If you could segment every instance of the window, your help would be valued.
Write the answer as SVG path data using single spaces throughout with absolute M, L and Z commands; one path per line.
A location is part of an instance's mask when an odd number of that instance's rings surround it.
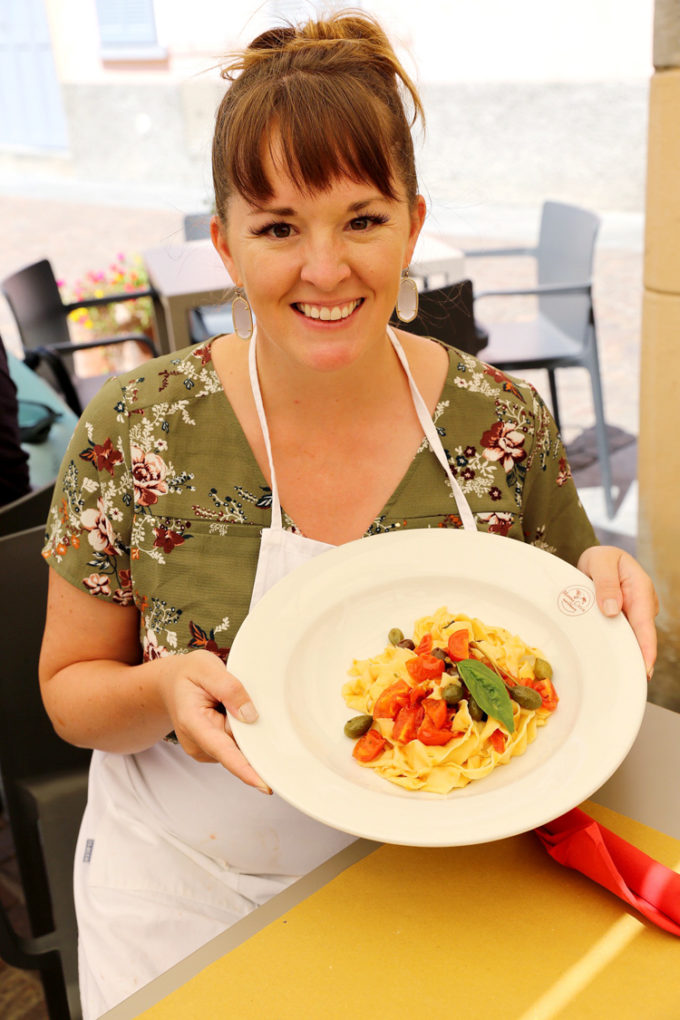
M 153 6 L 153 0 L 95 0 L 101 41 L 102 55 L 104 59 L 159 59 L 165 57 L 165 50 L 158 46 Z

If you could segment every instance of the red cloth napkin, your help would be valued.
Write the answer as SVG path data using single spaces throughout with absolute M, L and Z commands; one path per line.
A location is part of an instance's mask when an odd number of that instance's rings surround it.
M 582 873 L 607 889 L 637 910 L 649 920 L 669 933 L 680 936 L 680 875 L 652 858 L 597 822 L 580 809 L 574 809 L 534 831 L 550 855 L 559 863 Z

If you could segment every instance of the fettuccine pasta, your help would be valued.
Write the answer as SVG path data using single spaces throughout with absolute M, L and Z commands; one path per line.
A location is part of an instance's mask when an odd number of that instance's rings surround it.
M 507 630 L 441 607 L 434 614 L 416 620 L 412 639 L 405 639 L 400 631 L 390 632 L 390 644 L 377 656 L 353 662 L 342 690 L 345 703 L 362 715 L 348 722 L 344 732 L 357 739 L 352 753 L 358 762 L 403 788 L 444 794 L 486 776 L 498 765 L 506 764 L 512 757 L 523 754 L 556 707 L 558 699 L 551 678 L 553 672 L 541 652 Z

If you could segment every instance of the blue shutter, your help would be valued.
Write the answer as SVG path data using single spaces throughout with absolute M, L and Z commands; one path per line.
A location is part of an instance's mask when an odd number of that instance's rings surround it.
M 67 149 L 67 131 L 60 90 L 53 59 L 48 25 L 43 0 L 0 0 L 0 146 L 13 146 L 52 149 Z
M 157 42 L 155 21 L 153 7 L 153 0 L 96 0 L 96 4 L 102 49 L 145 47 L 154 47 Z

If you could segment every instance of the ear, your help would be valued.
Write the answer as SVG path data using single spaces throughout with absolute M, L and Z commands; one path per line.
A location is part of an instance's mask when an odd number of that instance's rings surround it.
M 226 237 L 226 232 L 217 216 L 213 215 L 211 219 L 210 226 L 211 240 L 233 282 L 236 286 L 241 287 L 242 283 Z
M 407 268 L 412 258 L 415 246 L 425 221 L 427 210 L 426 201 L 422 195 L 417 195 L 415 204 L 411 214 L 411 221 L 409 237 L 406 252 L 406 261 L 403 268 Z

